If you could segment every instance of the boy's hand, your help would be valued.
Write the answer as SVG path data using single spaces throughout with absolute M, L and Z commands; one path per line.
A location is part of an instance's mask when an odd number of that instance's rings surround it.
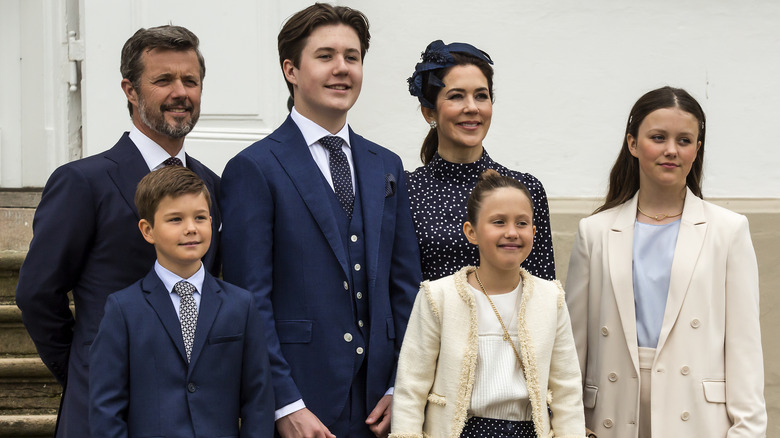
M 312 412 L 305 408 L 280 418 L 276 422 L 276 427 L 281 437 L 286 438 L 337 438 L 320 421 Z
M 392 395 L 384 395 L 379 401 L 376 406 L 369 415 L 365 422 L 369 425 L 369 429 L 379 438 L 383 438 L 387 437 L 390 429 Z

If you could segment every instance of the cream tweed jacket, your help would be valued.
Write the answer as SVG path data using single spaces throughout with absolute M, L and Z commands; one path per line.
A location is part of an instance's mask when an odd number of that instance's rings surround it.
M 392 406 L 391 438 L 432 437 L 459 437 L 467 419 L 478 356 L 478 331 L 475 299 L 467 283 L 467 276 L 475 267 L 465 267 L 453 275 L 437 280 L 423 282 L 413 308 L 400 354 Z M 563 290 L 559 282 L 540 279 L 521 269 L 523 287 L 518 312 L 518 333 L 525 378 L 532 407 L 533 422 L 538 437 L 585 437 L 585 431 L 580 372 Z M 552 411 L 552 421 L 548 413 L 548 404 Z

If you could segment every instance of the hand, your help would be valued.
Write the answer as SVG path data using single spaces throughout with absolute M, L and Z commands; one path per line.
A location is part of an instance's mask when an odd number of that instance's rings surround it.
M 379 438 L 383 438 L 387 437 L 390 430 L 392 395 L 384 395 L 379 401 L 376 406 L 371 412 L 365 422 L 369 425 L 369 429 Z
M 276 422 L 276 427 L 281 437 L 286 438 L 337 438 L 320 421 L 312 412 L 305 408 L 280 418 Z

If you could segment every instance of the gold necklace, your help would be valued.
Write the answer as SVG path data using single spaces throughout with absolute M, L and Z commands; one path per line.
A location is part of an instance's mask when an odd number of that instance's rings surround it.
M 637 209 L 639 213 L 649 218 L 654 219 L 657 221 L 661 221 L 668 218 L 672 218 L 682 215 L 682 210 L 678 213 L 673 215 L 669 214 L 663 214 L 663 213 L 655 215 L 650 215 L 646 213 L 640 208 L 638 204 L 637 205 Z
M 522 369 L 523 368 L 523 364 L 519 353 L 511 339 L 508 331 L 496 307 L 491 299 L 488 294 L 479 277 L 477 272 L 479 268 L 476 268 L 474 272 L 477 281 L 483 293 L 487 299 L 491 306 L 504 332 L 503 339 L 509 343 Z

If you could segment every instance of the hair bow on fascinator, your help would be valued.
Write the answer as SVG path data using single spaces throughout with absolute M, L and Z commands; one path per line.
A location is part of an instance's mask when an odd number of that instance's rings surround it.
M 452 43 L 445 45 L 442 40 L 436 40 L 429 44 L 421 55 L 421 62 L 416 64 L 414 72 L 411 77 L 407 79 L 410 94 L 417 97 L 423 107 L 434 108 L 436 106 L 423 97 L 423 77 L 425 73 L 434 70 L 442 69 L 456 65 L 456 62 L 451 53 L 455 52 L 467 54 L 482 60 L 490 64 L 494 64 L 488 54 L 467 43 Z M 444 83 L 439 78 L 432 74 L 427 74 L 427 86 L 444 87 Z

